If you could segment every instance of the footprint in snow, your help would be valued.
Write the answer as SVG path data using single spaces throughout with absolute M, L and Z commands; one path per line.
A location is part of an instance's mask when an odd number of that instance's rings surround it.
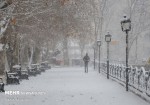
M 80 95 L 83 95 L 81 92 Z
M 71 97 L 74 97 L 74 95 L 71 95 Z
M 46 100 L 42 100 L 42 103 L 46 102 L 44 101 Z

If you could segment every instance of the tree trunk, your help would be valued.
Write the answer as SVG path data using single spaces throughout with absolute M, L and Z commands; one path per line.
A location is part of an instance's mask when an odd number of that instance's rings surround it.
M 64 65 L 69 66 L 69 61 L 68 48 L 68 42 L 67 37 L 64 38 L 63 47 L 64 45 L 63 53 Z

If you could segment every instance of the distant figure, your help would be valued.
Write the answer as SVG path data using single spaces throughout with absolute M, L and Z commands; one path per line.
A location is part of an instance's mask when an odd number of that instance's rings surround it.
M 85 64 L 85 73 L 88 73 L 88 63 L 90 60 L 89 55 L 88 57 L 88 53 L 87 52 L 85 56 L 84 56 L 83 60 Z

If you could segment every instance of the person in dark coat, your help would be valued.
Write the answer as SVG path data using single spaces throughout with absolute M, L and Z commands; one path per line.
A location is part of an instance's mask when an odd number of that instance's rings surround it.
M 89 58 L 88 54 L 87 52 L 83 59 L 85 66 L 85 73 L 88 73 L 88 63 L 90 60 L 90 56 Z

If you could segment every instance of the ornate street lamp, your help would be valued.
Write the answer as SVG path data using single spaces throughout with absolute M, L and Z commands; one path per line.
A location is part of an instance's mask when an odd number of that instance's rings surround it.
M 109 31 L 106 36 L 105 34 L 105 40 L 107 43 L 111 42 L 111 34 L 110 36 Z
M 126 15 L 124 15 L 122 21 L 121 20 L 121 25 L 122 31 L 126 33 L 126 91 L 128 91 L 128 86 L 129 78 L 128 69 L 129 71 L 128 62 L 128 57 L 129 53 L 128 48 L 128 32 L 131 31 L 131 20 L 129 18 L 128 19 Z
M 98 67 L 99 69 L 98 68 L 100 74 L 100 50 L 101 44 L 101 40 L 97 40 L 97 45 L 99 48 L 99 63 Z
M 121 21 L 121 25 L 122 31 L 128 33 L 130 30 L 131 32 L 131 21 L 129 17 L 128 19 L 126 15 L 124 15 L 122 20 Z
M 105 40 L 107 43 L 107 79 L 109 79 L 109 44 L 111 41 L 111 34 L 110 36 L 109 31 L 106 36 L 105 34 Z

